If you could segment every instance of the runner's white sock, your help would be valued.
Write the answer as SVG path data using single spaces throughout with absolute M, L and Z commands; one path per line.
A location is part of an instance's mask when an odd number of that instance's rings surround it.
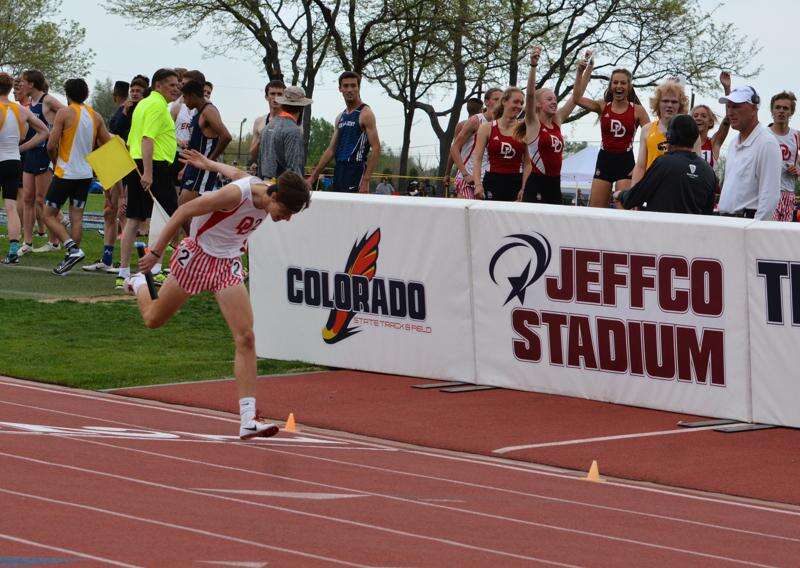
M 131 277 L 130 276 L 130 267 L 120 267 L 118 275 L 118 277 L 125 278 Z
M 247 424 L 254 420 L 256 412 L 256 401 L 255 397 L 245 397 L 239 399 L 240 412 L 241 420 L 242 424 Z
M 138 290 L 144 285 L 146 285 L 146 280 L 143 274 L 136 274 L 131 281 L 131 285 L 135 294 L 138 295 Z
M 159 264 L 154 265 L 150 272 L 152 273 L 150 274 L 156 275 L 160 273 L 162 269 L 161 263 L 157 263 Z

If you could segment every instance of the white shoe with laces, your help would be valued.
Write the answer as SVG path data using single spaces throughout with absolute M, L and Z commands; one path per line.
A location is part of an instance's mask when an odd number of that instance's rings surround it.
M 123 290 L 130 295 L 137 296 L 137 291 L 141 285 L 146 285 L 146 280 L 144 274 L 140 273 L 135 273 L 124 280 Z
M 239 436 L 241 440 L 247 440 L 258 437 L 270 437 L 275 435 L 279 432 L 279 428 L 276 424 L 266 421 L 262 418 L 257 416 L 256 418 L 247 423 L 241 423 Z
M 33 252 L 34 250 L 32 246 L 26 243 L 24 243 L 18 250 L 17 255 L 20 257 Z
M 60 250 L 60 244 L 55 245 L 48 241 L 43 246 L 37 247 L 32 250 L 33 253 L 44 253 L 56 251 Z

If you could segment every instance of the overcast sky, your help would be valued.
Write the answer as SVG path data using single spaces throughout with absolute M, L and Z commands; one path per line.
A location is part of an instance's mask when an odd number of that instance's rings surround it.
M 141 31 L 121 17 L 109 15 L 102 9 L 86 10 L 86 0 L 63 0 L 62 13 L 68 17 L 80 13 L 79 21 L 86 27 L 86 45 L 97 53 L 89 80 L 90 88 L 96 79 L 128 80 L 138 72 L 150 76 L 157 67 L 178 66 L 201 69 L 215 85 L 213 99 L 236 142 L 241 120 L 245 118 L 244 133 L 252 127 L 253 118 L 266 112 L 263 92 L 266 76 L 257 62 L 262 54 L 231 54 L 226 57 L 206 57 L 200 36 L 179 44 L 173 41 L 174 31 L 154 28 Z M 800 75 L 797 71 L 796 49 L 790 42 L 794 36 L 786 31 L 786 26 L 798 21 L 800 4 L 797 0 L 774 0 L 758 3 L 747 0 L 730 0 L 715 14 L 719 20 L 735 23 L 741 32 L 759 41 L 763 48 L 752 63 L 764 65 L 763 73 L 751 81 L 764 99 L 784 88 L 800 93 Z M 366 84 L 362 86 L 362 98 L 374 108 L 382 142 L 398 150 L 402 140 L 402 107 L 387 97 L 378 86 Z M 344 105 L 336 87 L 336 73 L 326 71 L 319 80 L 314 95 L 314 115 L 332 121 Z M 435 138 L 425 114 L 416 115 L 411 152 L 429 166 L 433 166 L 438 158 Z M 566 126 L 564 134 L 568 139 L 594 141 L 599 140 L 599 127 L 593 117 Z M 704 102 L 721 113 L 722 108 L 712 96 L 698 96 L 696 103 Z M 769 120 L 768 105 L 762 105 L 761 121 Z M 704 7 L 711 8 L 719 3 L 707 0 L 700 0 Z M 734 86 L 742 82 L 733 77 Z

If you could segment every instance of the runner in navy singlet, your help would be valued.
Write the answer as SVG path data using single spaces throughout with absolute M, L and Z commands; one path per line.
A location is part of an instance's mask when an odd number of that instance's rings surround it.
M 314 168 L 310 177 L 311 187 L 314 187 L 322 171 L 331 159 L 335 157 L 334 173 L 332 191 L 368 193 L 371 177 L 380 156 L 380 143 L 374 113 L 360 98 L 360 76 L 356 73 L 347 71 L 339 76 L 339 89 L 346 103 L 346 108 L 336 119 L 334 132 L 329 145 Z

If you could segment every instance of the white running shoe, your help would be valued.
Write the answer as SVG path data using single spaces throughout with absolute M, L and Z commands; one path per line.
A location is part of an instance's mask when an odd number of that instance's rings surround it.
M 136 294 L 136 289 L 141 285 L 146 285 L 146 280 L 144 274 L 140 273 L 135 273 L 130 276 L 124 280 L 124 284 L 123 288 L 127 294 L 135 296 Z
M 44 253 L 56 251 L 60 249 L 61 245 L 59 244 L 55 245 L 48 241 L 43 245 L 39 247 L 32 249 L 32 253 Z
M 275 424 L 270 422 L 266 422 L 263 418 L 257 417 L 246 424 L 242 423 L 240 426 L 240 439 L 247 440 L 257 437 L 270 437 L 276 435 L 279 431 L 279 427 Z
M 26 243 L 25 242 L 18 250 L 17 255 L 20 257 L 30 253 L 34 250 L 32 246 Z
M 91 264 L 82 266 L 82 270 L 90 272 L 104 272 L 108 273 L 111 267 L 102 262 L 99 258 L 96 262 Z

